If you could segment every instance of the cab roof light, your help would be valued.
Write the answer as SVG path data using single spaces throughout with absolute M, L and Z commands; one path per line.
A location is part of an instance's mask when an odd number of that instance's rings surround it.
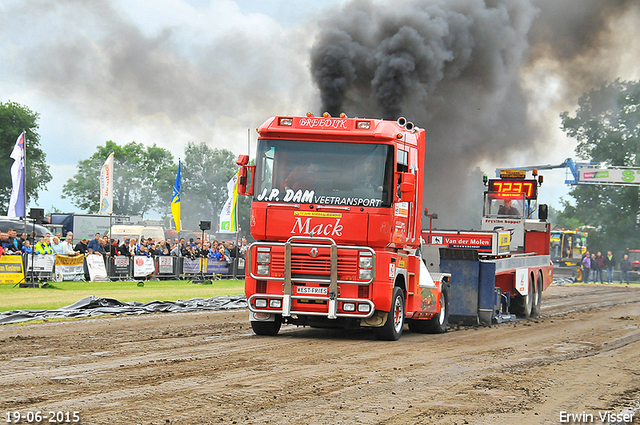
M 357 129 L 365 129 L 369 130 L 371 126 L 371 125 L 370 121 L 357 121 L 356 126 Z
M 314 116 L 312 112 L 307 112 L 306 115 L 308 117 L 314 117 Z
M 332 116 L 327 112 L 324 112 L 323 115 L 324 118 L 328 118 Z
M 284 126 L 292 126 L 293 122 L 293 118 L 288 118 L 283 117 L 279 118 L 279 125 Z
M 340 118 L 347 118 L 347 115 L 343 112 L 339 114 Z

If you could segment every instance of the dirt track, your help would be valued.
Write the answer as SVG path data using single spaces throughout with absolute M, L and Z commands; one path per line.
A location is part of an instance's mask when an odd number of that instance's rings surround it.
M 601 423 L 597 413 L 616 412 L 640 405 L 640 288 L 593 286 L 552 287 L 543 294 L 542 318 L 481 328 L 463 328 L 440 335 L 413 334 L 407 330 L 398 342 L 379 342 L 367 331 L 335 331 L 285 326 L 277 338 L 253 336 L 246 311 L 169 314 L 95 319 L 0 327 L 0 423 L 6 423 L 7 411 L 44 411 L 47 424 L 49 411 L 78 411 L 82 424 L 206 424 L 210 423 L 293 424 L 561 424 L 561 412 L 594 414 L 593 423 Z M 638 423 L 639 409 L 633 420 Z

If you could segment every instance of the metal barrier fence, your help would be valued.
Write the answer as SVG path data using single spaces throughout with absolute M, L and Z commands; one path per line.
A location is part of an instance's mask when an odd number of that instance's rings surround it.
M 219 279 L 244 279 L 245 265 L 245 259 L 240 257 L 236 258 L 230 263 L 209 258 L 200 258 L 192 259 L 185 257 L 163 256 L 152 257 L 140 256 L 117 256 L 113 257 L 103 256 L 105 267 L 106 277 L 110 280 L 142 280 L 147 279 L 170 280 L 192 280 L 199 281 Z M 93 270 L 89 270 L 86 258 L 82 256 L 65 256 L 52 254 L 38 255 L 24 254 L 22 257 L 24 269 L 24 282 L 35 280 L 39 281 L 88 280 Z

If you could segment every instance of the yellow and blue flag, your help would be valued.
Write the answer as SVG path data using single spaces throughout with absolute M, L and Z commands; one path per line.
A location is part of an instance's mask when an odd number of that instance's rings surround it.
M 179 159 L 179 164 L 176 178 L 173 190 L 173 194 L 171 204 L 171 210 L 177 233 L 181 231 L 181 220 L 180 211 L 181 181 L 181 163 Z

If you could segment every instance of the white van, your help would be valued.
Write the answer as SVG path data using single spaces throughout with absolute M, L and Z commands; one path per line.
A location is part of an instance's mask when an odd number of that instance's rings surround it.
M 120 243 L 122 243 L 124 239 L 136 238 L 139 242 L 143 236 L 146 239 L 150 238 L 154 239 L 156 243 L 165 239 L 165 235 L 163 227 L 157 226 L 127 225 L 116 225 L 111 228 L 110 238 L 119 238 Z

